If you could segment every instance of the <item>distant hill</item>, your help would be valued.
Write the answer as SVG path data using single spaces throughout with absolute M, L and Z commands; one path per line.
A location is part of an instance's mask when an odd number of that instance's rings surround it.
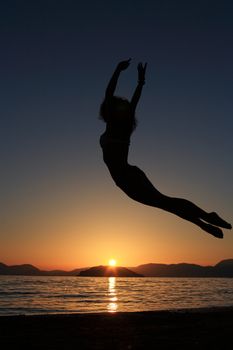
M 83 270 L 86 268 L 71 270 L 73 271 L 53 270 L 47 271 L 41 270 L 29 264 L 17 265 L 8 266 L 8 265 L 1 263 L 0 264 L 0 275 L 18 275 L 39 276 L 77 276 L 81 270 Z
M 193 264 L 182 263 L 178 264 L 169 264 L 171 265 L 163 264 L 153 264 L 155 263 L 140 265 L 131 269 L 135 272 L 143 274 L 144 276 L 159 277 L 233 277 L 233 259 L 228 259 L 220 262 L 214 266 L 204 266 Z
M 80 272 L 79 275 L 80 276 L 86 276 L 105 277 L 113 277 L 111 276 L 118 277 L 143 277 L 143 275 L 132 271 L 124 267 L 114 267 L 104 266 L 100 265 L 100 266 L 93 267 L 86 270 Z
M 8 266 L 2 263 L 0 263 L 0 274 L 6 275 L 36 275 L 40 273 L 41 271 L 37 268 L 32 265 L 29 264 L 17 265 Z
M 193 264 L 184 263 L 178 264 L 159 264 L 153 263 L 141 265 L 134 267 L 125 268 L 123 267 L 115 267 L 119 277 L 121 274 L 121 276 L 134 273 L 148 277 L 233 277 L 233 259 L 227 259 L 222 261 L 221 261 L 214 266 L 204 266 Z M 84 276 L 86 270 L 89 273 L 95 273 L 99 274 L 106 272 L 107 267 L 102 266 L 102 271 L 101 267 L 85 268 L 78 268 L 70 271 L 56 270 L 47 271 L 41 270 L 30 264 L 16 265 L 10 266 L 0 262 L 0 275 L 17 275 L 40 276 Z M 83 271 L 83 275 L 79 273 Z
M 219 269 L 226 268 L 232 268 L 233 264 L 233 259 L 226 259 L 228 260 L 224 260 L 215 265 L 216 268 L 221 268 Z

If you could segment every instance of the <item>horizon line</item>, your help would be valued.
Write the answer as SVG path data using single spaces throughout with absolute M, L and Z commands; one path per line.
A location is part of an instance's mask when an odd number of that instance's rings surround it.
M 90 265 L 92 266 L 78 267 L 72 268 L 68 270 L 61 268 L 48 268 L 46 269 L 38 267 L 35 265 L 31 263 L 22 263 L 12 264 L 10 265 L 0 261 L 0 264 L 2 264 L 8 267 L 17 266 L 29 265 L 41 271 L 49 271 L 47 272 L 54 271 L 59 271 L 70 272 L 77 269 L 86 269 L 99 266 L 107 266 L 112 267 L 106 264 Z M 227 258 L 220 260 L 216 263 L 212 265 L 203 265 L 195 263 L 190 262 L 186 262 L 172 263 L 160 263 L 152 262 L 144 263 L 133 266 L 127 266 L 119 265 L 113 266 L 113 268 L 125 267 L 128 268 L 133 268 L 144 265 L 156 264 L 157 265 L 178 265 L 182 264 L 195 265 L 205 267 L 213 267 L 217 265 L 219 263 L 226 260 L 233 260 L 233 256 L 232 258 Z

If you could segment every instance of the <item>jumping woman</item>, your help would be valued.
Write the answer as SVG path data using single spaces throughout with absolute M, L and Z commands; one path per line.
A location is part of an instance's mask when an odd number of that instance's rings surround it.
M 155 207 L 167 211 L 176 215 L 195 224 L 205 231 L 214 236 L 219 238 L 223 238 L 223 232 L 219 227 L 227 229 L 231 229 L 231 225 L 221 218 L 217 213 L 213 212 L 208 213 L 191 202 L 185 199 L 175 198 L 167 196 L 158 191 L 149 180 L 143 171 L 136 166 L 128 164 L 128 155 L 131 135 L 136 126 L 135 110 L 141 95 L 142 89 L 145 82 L 145 75 L 147 64 L 143 66 L 142 62 L 138 64 L 138 84 L 131 100 L 116 96 L 114 94 L 120 73 L 128 68 L 131 59 L 119 63 L 116 68 L 106 90 L 104 100 L 101 105 L 100 110 L 100 116 L 106 124 L 106 129 L 100 138 L 100 142 L 103 152 L 103 158 L 116 185 L 127 194 L 130 198 L 143 204 Z

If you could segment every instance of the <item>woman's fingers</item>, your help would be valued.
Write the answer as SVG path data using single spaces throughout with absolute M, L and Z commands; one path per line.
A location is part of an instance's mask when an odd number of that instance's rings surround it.
M 144 65 L 143 67 L 143 64 L 141 62 L 139 63 L 137 69 L 138 67 L 138 70 L 145 72 L 146 71 L 147 63 L 147 61 Z

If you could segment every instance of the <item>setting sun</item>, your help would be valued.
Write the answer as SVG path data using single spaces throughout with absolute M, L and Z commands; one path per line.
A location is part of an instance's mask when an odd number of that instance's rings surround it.
M 110 267 L 111 266 L 116 266 L 116 260 L 114 259 L 110 259 L 108 263 Z

